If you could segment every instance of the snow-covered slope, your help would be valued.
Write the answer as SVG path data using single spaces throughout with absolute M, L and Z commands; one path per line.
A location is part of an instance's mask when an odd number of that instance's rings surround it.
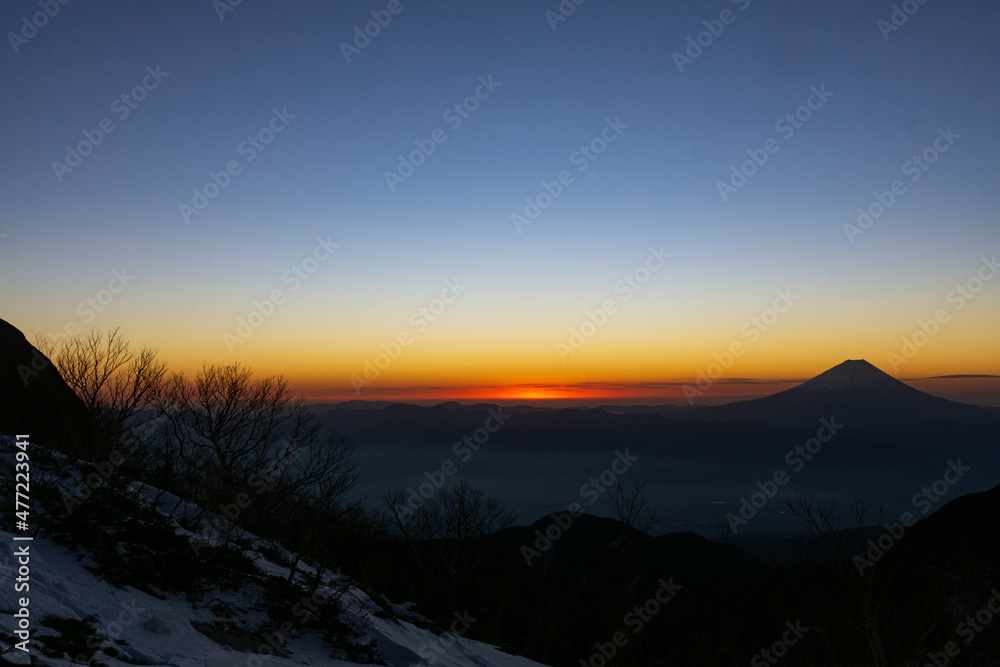
M 287 641 L 270 640 L 266 634 L 247 633 L 246 628 L 259 627 L 266 614 L 261 610 L 259 585 L 251 582 L 236 588 L 216 586 L 192 599 L 183 594 L 156 596 L 130 586 L 117 588 L 87 569 L 88 560 L 39 535 L 29 542 L 14 542 L 11 532 L 0 531 L 0 540 L 6 545 L 30 545 L 28 590 L 15 593 L 14 584 L 20 566 L 7 546 L 0 557 L 0 607 L 6 620 L 0 634 L 10 637 L 13 613 L 20 608 L 20 597 L 27 597 L 32 633 L 30 656 L 40 665 L 70 665 L 72 656 L 54 657 L 42 655 L 36 635 L 60 636 L 60 632 L 41 623 L 47 617 L 82 620 L 93 615 L 91 626 L 102 637 L 89 636 L 93 646 L 103 647 L 92 659 L 114 667 L 139 664 L 179 667 L 238 666 L 348 665 L 357 663 L 331 657 L 331 650 L 316 632 L 303 630 L 291 618 Z M 418 625 L 424 620 L 404 607 L 375 600 L 346 577 L 333 573 L 323 576 L 323 583 L 312 594 L 303 586 L 304 606 L 338 605 L 342 611 L 340 619 L 357 633 L 356 645 L 372 644 L 384 664 L 402 667 L 416 665 L 525 667 L 538 664 L 461 636 L 471 619 L 463 609 L 456 611 L 455 634 L 448 632 L 439 635 Z M 287 578 L 290 570 L 255 551 L 246 552 L 261 573 Z M 11 438 L 0 438 L 0 465 L 6 478 L 14 468 Z M 0 645 L 4 660 L 28 665 L 29 655 L 5 642 Z M 306 577 L 315 576 L 315 570 L 299 563 L 298 570 Z M 45 471 L 32 468 L 32 482 L 42 481 Z M 161 494 L 159 502 L 174 506 L 178 499 Z M 195 628 L 215 627 L 214 639 Z M 231 635 L 219 630 L 223 625 L 233 628 Z M 13 506 L 12 498 L 2 497 L 6 506 Z M 156 491 L 146 487 L 144 496 Z M 272 655 L 277 644 L 280 655 Z M 179 533 L 189 534 L 178 525 Z

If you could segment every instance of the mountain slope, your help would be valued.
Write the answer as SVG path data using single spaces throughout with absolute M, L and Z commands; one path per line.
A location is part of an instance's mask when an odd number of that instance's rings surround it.
M 1000 410 L 954 402 L 924 393 L 886 374 L 865 360 L 847 360 L 800 385 L 767 397 L 717 406 L 697 408 L 677 416 L 701 421 L 738 422 L 760 422 L 779 425 L 815 424 L 822 418 L 835 417 L 837 422 L 856 428 L 888 429 L 928 419 L 940 419 L 971 423 L 990 423 L 1000 421 Z
M 12 516 L 0 516 L 0 540 L 29 550 L 28 563 L 11 555 L 11 549 L 0 561 L 0 578 L 10 585 L 0 597 L 2 612 L 14 614 L 26 596 L 31 633 L 28 653 L 16 648 L 11 624 L 0 633 L 0 664 L 64 665 L 82 655 L 74 664 L 183 666 L 266 665 L 274 666 L 367 664 L 374 660 L 396 667 L 416 665 L 530 667 L 539 663 L 503 652 L 493 646 L 462 637 L 477 620 L 457 610 L 463 624 L 452 625 L 443 635 L 430 629 L 431 623 L 402 605 L 393 605 L 377 594 L 370 595 L 348 577 L 326 571 L 314 588 L 316 569 L 298 561 L 296 584 L 286 584 L 294 554 L 238 529 L 229 539 L 203 541 L 205 531 L 197 528 L 201 509 L 172 495 L 147 486 L 132 484 L 128 500 L 117 494 L 114 508 L 106 506 L 112 493 L 102 486 L 78 495 L 89 466 L 36 445 L 29 445 L 32 489 L 31 542 L 13 542 Z M 171 569 L 173 561 L 212 551 L 213 547 L 234 550 L 235 557 L 225 562 L 245 565 L 224 575 L 197 579 L 190 587 L 174 581 L 166 589 L 133 573 Z M 139 527 L 146 536 L 154 514 L 175 538 L 180 550 L 164 553 L 134 541 Z M 16 449 L 10 436 L 0 436 L 0 467 L 14 471 Z M 13 507 L 13 482 L 0 477 L 0 501 Z M 84 516 L 94 514 L 104 521 L 93 530 L 80 528 Z M 127 563 L 128 575 L 104 566 L 108 557 Z M 63 507 L 62 492 L 79 499 L 70 512 Z M 66 536 L 57 527 L 71 525 L 75 539 L 68 548 Z M 13 582 L 19 576 L 29 585 L 15 595 Z M 127 512 L 133 521 L 130 533 L 119 513 Z
M 120 590 L 87 569 L 75 556 L 48 540 L 36 538 L 31 544 L 32 570 L 30 609 L 33 630 L 46 637 L 59 637 L 56 623 L 44 624 L 42 618 L 81 619 L 94 615 L 92 638 L 101 649 L 93 657 L 112 667 L 132 665 L 255 665 L 259 659 L 275 667 L 302 665 L 351 665 L 359 663 L 330 658 L 330 650 L 313 633 L 299 633 L 281 646 L 282 656 L 268 657 L 273 645 L 267 638 L 268 634 L 236 629 L 249 620 L 259 620 L 258 601 L 244 591 L 216 592 L 216 602 L 234 615 L 225 623 L 234 629 L 225 634 L 208 629 L 221 621 L 215 605 L 191 604 L 183 595 L 168 595 L 163 598 L 129 587 Z M 351 584 L 337 601 L 343 608 L 345 620 L 361 632 L 365 641 L 372 641 L 388 665 L 403 667 L 427 663 L 432 655 L 435 665 L 462 667 L 470 664 L 503 667 L 529 667 L 538 663 L 502 652 L 491 646 L 458 636 L 440 636 L 407 620 L 392 620 L 368 594 Z M 34 633 L 28 647 L 39 665 L 67 665 L 68 661 L 40 654 L 40 647 L 55 644 L 37 639 Z M 0 640 L 0 659 L 23 665 L 23 652 Z M 10 557 L 0 563 L 0 578 L 12 583 L 17 575 L 17 564 Z M 258 564 L 276 576 L 287 576 L 288 570 L 259 558 Z M 332 577 L 319 591 L 320 598 L 338 584 Z M 10 545 L 12 535 L 0 530 L 0 538 Z
M 742 575 L 761 567 L 762 563 L 738 548 L 709 540 L 691 532 L 669 533 L 654 537 L 612 519 L 583 514 L 568 523 L 567 527 L 549 547 L 541 536 L 556 523 L 551 515 L 542 518 L 527 526 L 516 526 L 506 530 L 496 548 L 496 559 L 512 569 L 523 571 L 526 566 L 544 570 L 546 576 L 614 590 L 621 587 L 621 580 L 615 579 L 616 565 L 626 564 L 632 575 L 633 585 L 640 589 L 655 589 L 659 578 L 670 574 L 687 585 L 710 584 Z M 568 514 L 561 515 L 565 526 Z
M 0 318 L 0 433 L 21 433 L 31 435 L 34 441 L 67 444 L 75 443 L 86 431 L 88 420 L 86 408 L 66 383 L 48 358 L 28 342 L 22 332 Z

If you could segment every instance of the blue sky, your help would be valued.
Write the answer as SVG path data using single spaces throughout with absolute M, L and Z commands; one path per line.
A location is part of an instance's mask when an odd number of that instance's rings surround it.
M 884 369 L 886 353 L 1000 245 L 999 133 L 997 4 L 927 2 L 885 39 L 876 22 L 891 19 L 892 3 L 696 2 L 583 3 L 553 30 L 545 11 L 558 11 L 558 2 L 401 2 L 390 23 L 347 63 L 341 46 L 389 2 L 274 3 L 248 0 L 221 16 L 209 0 L 176 3 L 68 3 L 16 51 L 8 36 L 2 54 L 0 117 L 0 234 L 0 315 L 26 331 L 52 332 L 79 318 L 75 306 L 107 285 L 112 271 L 125 266 L 138 277 L 87 326 L 122 326 L 135 340 L 156 346 L 183 368 L 201 360 L 241 360 L 279 370 L 290 346 L 325 356 L 320 362 L 329 387 L 348 386 L 347 377 L 450 278 L 463 277 L 471 288 L 439 327 L 381 380 L 386 383 L 473 381 L 441 361 L 442 351 L 470 346 L 464 366 L 510 357 L 517 378 L 608 379 L 617 365 L 621 381 L 691 376 L 777 288 L 792 286 L 804 294 L 801 309 L 735 373 L 807 376 L 847 358 L 865 356 Z M 999 372 L 995 344 L 984 334 L 999 323 L 1000 290 L 991 288 L 911 365 L 920 372 Z M 573 324 L 643 259 L 649 246 L 664 246 L 674 261 L 567 369 L 552 350 Z M 280 278 L 328 235 L 340 248 L 244 346 L 228 351 L 222 338 L 262 295 L 286 286 Z M 609 117 L 628 126 L 534 223 L 517 232 L 510 219 L 563 170 L 572 169 L 571 154 L 599 135 Z M 849 242 L 843 227 L 897 178 L 907 190 L 871 229 Z M 780 149 L 724 202 L 716 184 L 773 136 Z M 448 138 L 393 192 L 383 175 L 440 127 Z M 241 169 L 205 210 L 186 223 L 178 209 L 233 159 Z M 72 172 L 57 178 L 52 166 L 107 117 L 116 126 Z M 960 136 L 915 183 L 902 174 L 903 163 L 931 146 L 943 127 Z M 726 9 L 734 20 L 680 73 L 673 57 Z M 833 94 L 789 139 L 776 131 L 775 122 L 799 108 L 820 85 Z M 238 146 L 267 126 L 275 108 L 295 116 L 250 163 Z M 143 82 L 148 66 L 168 73 L 123 120 L 112 111 L 115 100 Z M 482 76 L 500 84 L 455 130 L 443 114 L 475 91 Z M 0 27 L 15 34 L 40 5 L 17 0 L 0 7 Z

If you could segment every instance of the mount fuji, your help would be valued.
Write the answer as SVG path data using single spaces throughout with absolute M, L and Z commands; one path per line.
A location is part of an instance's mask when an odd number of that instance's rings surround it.
M 1000 421 L 1000 409 L 958 403 L 922 392 L 894 378 L 863 359 L 846 361 L 793 388 L 762 398 L 710 407 L 695 408 L 677 417 L 706 421 L 735 422 L 760 422 L 779 425 L 815 424 L 820 418 L 835 416 L 838 421 L 851 426 L 876 429 L 893 428 L 925 420 L 950 420 L 967 423 L 990 423 Z

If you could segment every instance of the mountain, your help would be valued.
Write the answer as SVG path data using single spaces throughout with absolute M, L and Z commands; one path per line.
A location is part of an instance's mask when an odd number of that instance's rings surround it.
M 1000 561 L 1000 532 L 996 528 L 1000 523 L 1000 486 L 982 492 L 966 494 L 952 500 L 908 530 L 905 541 L 899 555 L 918 559 L 926 566 L 934 567 L 946 572 L 956 573 L 960 570 L 972 570 L 989 571 L 995 569 L 995 564 Z
M 75 442 L 87 432 L 88 416 L 85 406 L 63 379 L 49 359 L 29 343 L 21 331 L 0 318 L 0 434 L 28 434 L 33 441 L 65 445 Z
M 523 575 L 525 567 L 537 567 L 548 577 L 554 577 L 583 586 L 618 588 L 621 582 L 615 578 L 626 561 L 634 583 L 640 588 L 655 589 L 659 578 L 669 574 L 688 584 L 709 584 L 739 576 L 763 567 L 764 563 L 737 547 L 712 541 L 691 532 L 669 533 L 654 537 L 612 519 L 583 514 L 573 519 L 565 513 L 560 515 L 566 527 L 552 543 L 546 542 L 545 531 L 551 531 L 556 524 L 551 514 L 527 526 L 516 526 L 504 532 L 496 547 L 496 561 L 503 564 L 515 573 Z
M 821 418 L 836 418 L 836 422 L 852 427 L 882 430 L 895 428 L 924 420 L 943 420 L 967 423 L 992 423 L 1000 421 L 1000 409 L 958 403 L 922 392 L 890 376 L 864 360 L 848 360 L 801 384 L 768 397 L 716 406 L 698 408 L 678 414 L 677 418 L 734 423 L 739 422 L 761 422 L 774 425 L 796 425 L 817 424 Z

